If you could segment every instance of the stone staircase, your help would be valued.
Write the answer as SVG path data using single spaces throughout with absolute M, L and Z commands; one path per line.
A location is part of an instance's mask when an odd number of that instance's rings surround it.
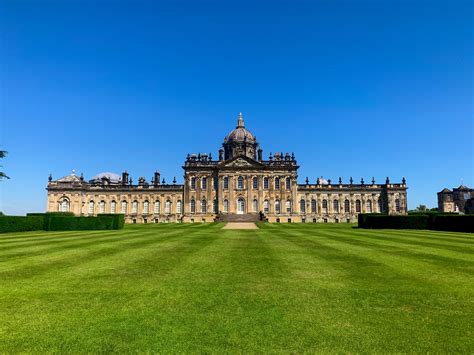
M 241 223 L 246 222 L 255 222 L 259 221 L 259 215 L 257 214 L 221 214 L 219 217 L 218 221 L 223 222 L 237 222 Z

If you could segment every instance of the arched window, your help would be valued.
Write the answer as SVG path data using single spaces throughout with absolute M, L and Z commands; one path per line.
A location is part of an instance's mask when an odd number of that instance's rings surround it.
M 237 213 L 245 213 L 246 209 L 246 204 L 244 198 L 240 197 L 237 200 Z
M 88 213 L 89 215 L 93 215 L 94 213 L 94 201 L 90 200 L 92 201 L 89 201 L 88 209 Z
M 345 213 L 350 213 L 350 202 L 347 198 L 344 202 L 344 209 Z
M 177 214 L 181 214 L 182 212 L 182 201 L 180 200 L 178 200 L 176 204 L 176 212 Z
M 322 212 L 326 214 L 328 213 L 328 203 L 326 199 L 323 199 L 322 204 Z
M 144 201 L 143 206 L 143 214 L 148 214 L 149 212 L 149 201 L 145 200 L 147 201 Z
M 367 213 L 372 213 L 372 202 L 371 200 L 367 200 L 366 205 L 367 209 Z
M 268 200 L 264 200 L 263 206 L 264 210 L 264 213 L 268 213 L 269 211 L 269 202 Z
M 206 213 L 207 211 L 207 202 L 204 198 L 201 202 L 201 213 Z
M 253 213 L 254 212 L 258 212 L 258 201 L 257 199 L 253 199 L 252 204 Z
M 244 187 L 244 178 L 241 176 L 239 176 L 237 182 L 237 188 L 239 189 L 243 189 Z
M 213 213 L 218 213 L 218 200 L 215 198 L 213 201 Z
M 170 200 L 166 200 L 165 205 L 165 214 L 171 214 L 171 210 L 172 204 Z
M 333 203 L 333 211 L 334 209 L 333 213 L 337 213 L 341 212 L 339 210 L 339 202 L 338 200 L 334 200 Z
M 301 213 L 305 213 L 306 205 L 306 203 L 304 199 L 301 199 L 300 202 L 300 211 Z
M 355 205 L 356 203 L 356 213 L 360 213 L 361 211 L 361 201 L 357 199 Z
M 383 208 L 383 202 L 382 198 L 379 198 L 378 201 L 378 211 L 379 213 L 383 213 L 384 209 Z
M 103 214 L 104 212 L 105 214 L 105 205 L 106 205 L 105 201 L 101 200 L 103 201 L 100 201 L 99 206 L 99 213 Z
M 205 177 L 204 176 L 201 180 L 201 188 L 204 190 L 208 189 L 207 188 L 207 178 Z
M 60 204 L 60 212 L 69 212 L 69 201 L 67 199 L 63 199 L 61 203 Z
M 286 189 L 289 190 L 291 189 L 291 179 L 292 178 L 288 177 L 286 179 Z
M 287 200 L 286 203 L 286 211 L 287 213 L 291 213 L 292 211 L 292 204 L 291 200 Z
M 138 203 L 135 199 L 132 203 L 132 214 L 136 214 L 138 209 Z
M 268 189 L 269 187 L 269 181 L 268 177 L 264 177 L 264 189 Z
M 190 203 L 190 207 L 191 213 L 195 213 L 196 206 L 195 201 L 194 199 L 191 199 Z
M 317 203 L 315 199 L 312 199 L 311 202 L 311 212 L 313 213 L 317 213 Z
M 196 184 L 196 179 L 197 178 L 193 177 L 191 179 L 191 189 L 194 190 L 195 190 Z
M 258 179 L 257 177 L 253 177 L 252 181 L 253 187 L 253 189 L 258 189 Z
M 280 206 L 280 202 L 281 201 L 277 200 L 275 202 L 275 211 L 278 215 L 279 214 L 281 210 Z
M 276 177 L 274 181 L 275 184 L 274 185 L 276 190 L 279 190 L 280 188 L 280 178 L 278 177 Z
M 159 200 L 156 200 L 154 204 L 154 213 L 156 214 L 160 214 L 161 206 L 161 204 Z
M 395 201 L 395 206 L 396 212 L 400 212 L 400 201 L 401 200 L 397 199 Z
M 224 213 L 228 213 L 229 209 L 229 201 L 226 199 L 223 201 Z
M 126 214 L 127 212 L 127 201 L 123 200 L 121 203 L 121 212 L 122 214 Z
M 228 177 L 224 177 L 223 182 L 223 187 L 224 189 L 228 189 L 229 185 L 229 179 Z
M 116 212 L 116 201 L 112 200 L 114 201 L 111 201 L 110 206 L 110 212 L 111 214 L 115 214 Z

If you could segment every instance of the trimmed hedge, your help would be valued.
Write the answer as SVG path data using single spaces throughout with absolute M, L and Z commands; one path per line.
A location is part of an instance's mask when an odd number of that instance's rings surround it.
M 359 227 L 364 228 L 387 229 L 428 229 L 429 215 L 398 215 L 392 216 L 381 214 L 359 214 L 358 219 L 358 223 Z
M 470 215 L 462 215 L 447 213 L 433 213 L 419 214 L 402 215 L 368 214 L 359 214 L 358 219 L 358 226 L 361 228 L 388 229 L 426 229 L 447 231 L 468 232 L 474 233 L 474 216 Z
M 467 232 L 474 233 L 474 215 L 450 215 L 438 215 L 431 219 L 430 222 L 429 229 L 435 230 L 446 231 Z
M 41 216 L 0 216 L 0 233 L 13 232 L 29 231 L 42 230 L 44 225 L 44 218 Z
M 26 217 L 20 216 L 4 216 L 0 217 L 0 232 L 13 232 L 37 230 L 55 231 L 68 230 L 103 230 L 122 229 L 124 225 L 124 214 L 102 214 L 96 217 L 75 217 L 73 213 L 69 212 L 49 212 L 47 213 L 29 213 Z
M 45 219 L 45 230 L 53 230 L 57 231 L 62 230 L 96 230 L 119 229 L 123 228 L 124 222 L 124 214 L 101 214 L 95 217 L 74 217 L 51 214 L 46 214 Z

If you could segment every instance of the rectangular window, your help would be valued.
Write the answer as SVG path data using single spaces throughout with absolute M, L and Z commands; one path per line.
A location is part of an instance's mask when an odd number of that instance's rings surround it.
M 279 178 L 275 178 L 275 189 L 279 190 L 280 188 L 280 180 Z
M 203 177 L 201 181 L 201 186 L 203 190 L 206 190 L 207 188 L 207 178 L 205 177 Z
M 224 177 L 223 183 L 223 187 L 224 189 L 228 189 L 229 187 L 229 179 L 228 177 Z
M 181 214 L 182 212 L 182 204 L 181 200 L 178 200 L 176 206 L 176 212 L 177 214 Z
M 196 180 L 193 176 L 193 178 L 191 178 L 191 189 L 194 190 L 195 190 L 196 184 Z
M 269 180 L 266 176 L 264 179 L 264 189 L 268 189 L 269 187 Z
M 253 179 L 253 189 L 258 189 L 258 179 L 259 178 L 255 177 Z
M 238 182 L 237 187 L 239 189 L 243 189 L 244 187 L 244 181 L 243 177 L 239 176 L 237 182 Z
M 217 190 L 218 188 L 218 179 L 219 178 L 215 177 L 213 179 L 213 186 L 214 190 Z

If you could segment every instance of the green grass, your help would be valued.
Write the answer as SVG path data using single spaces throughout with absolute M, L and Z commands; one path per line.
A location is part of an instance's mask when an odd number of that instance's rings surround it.
M 221 230 L 221 224 L 195 225 L 133 225 L 119 231 L 39 232 L 0 234 L 0 352 L 129 352 L 134 351 L 205 352 L 449 352 L 470 353 L 474 352 L 474 235 L 448 232 L 397 230 L 361 230 L 348 225 L 263 225 L 260 230 Z

